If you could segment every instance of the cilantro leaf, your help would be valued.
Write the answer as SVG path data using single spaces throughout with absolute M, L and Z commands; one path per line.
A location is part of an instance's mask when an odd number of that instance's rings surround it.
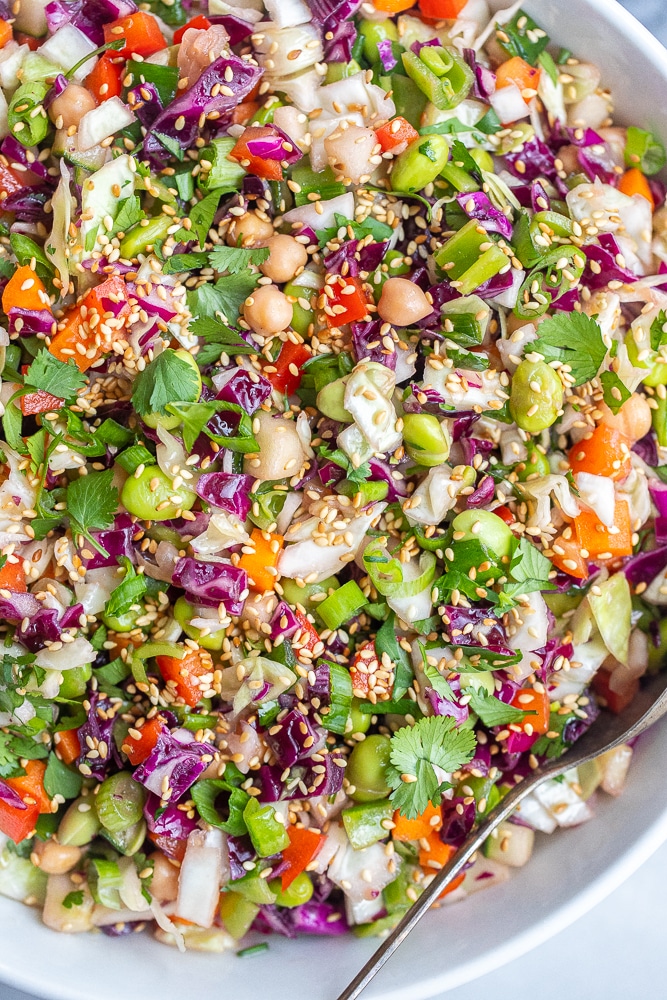
M 118 204 L 118 208 L 113 220 L 113 226 L 111 231 L 108 235 L 110 237 L 120 232 L 125 233 L 145 217 L 145 212 L 142 210 L 139 196 L 135 194 L 121 200 Z
M 200 248 L 202 249 L 208 237 L 208 233 L 212 226 L 221 196 L 221 192 L 216 190 L 197 203 L 190 211 L 190 218 L 194 232 L 197 236 Z
M 190 451 L 199 435 L 203 432 L 211 439 L 231 450 L 242 454 L 255 452 L 259 449 L 252 432 L 252 420 L 241 406 L 223 401 L 214 400 L 206 402 L 168 404 L 167 411 L 181 418 L 183 441 L 186 450 Z M 206 426 L 216 413 L 229 412 L 238 414 L 239 418 L 235 434 L 220 434 Z
M 394 612 L 390 612 L 386 620 L 378 631 L 375 638 L 374 643 L 376 654 L 380 661 L 385 652 L 394 666 L 395 674 L 392 695 L 393 700 L 400 700 L 407 691 L 414 678 L 414 674 L 408 653 L 403 649 L 398 640 L 396 633 Z
M 185 152 L 178 140 L 158 131 L 153 131 L 152 134 L 178 161 L 183 161 L 185 156 Z
M 190 324 L 190 332 L 196 336 L 201 337 L 210 345 L 220 345 L 219 357 L 223 349 L 226 353 L 237 354 L 258 354 L 260 348 L 254 347 L 242 338 L 238 332 L 213 317 L 203 316 L 194 320 Z
M 507 704 L 503 702 L 483 689 L 472 689 L 470 696 L 469 706 L 479 717 L 484 725 L 489 727 L 506 725 L 522 721 L 526 715 L 535 714 L 535 712 L 526 711 Z
M 84 894 L 83 890 L 76 890 L 67 894 L 62 902 L 62 906 L 67 909 L 82 905 L 84 898 Z
M 600 381 L 604 391 L 603 400 L 614 414 L 618 413 L 621 407 L 630 397 L 631 393 L 627 388 L 615 371 L 605 371 L 600 376 Z
M 50 353 L 46 348 L 42 348 L 38 353 L 25 374 L 25 383 L 32 388 L 43 391 L 69 402 L 75 399 L 79 390 L 83 389 L 87 383 L 87 378 L 77 367 L 73 361 L 63 362 Z
M 175 254 L 168 258 L 163 266 L 163 274 L 169 274 L 180 273 L 201 268 L 206 266 L 208 258 L 206 253 L 203 252 L 199 253 L 193 253 Z
M 452 786 L 449 782 L 440 782 L 433 768 L 437 767 L 446 772 L 456 771 L 472 759 L 476 744 L 475 734 L 469 729 L 456 729 L 454 718 L 443 716 L 434 716 L 421 719 L 412 727 L 403 727 L 391 738 L 389 782 L 393 790 L 390 798 L 402 815 L 412 820 L 425 811 L 430 801 L 436 806 L 443 791 Z M 408 776 L 415 780 L 404 781 L 403 776 Z
M 102 472 L 89 474 L 70 483 L 66 491 L 66 500 L 67 512 L 79 531 L 87 537 L 91 528 L 104 529 L 110 527 L 114 520 L 118 504 L 118 490 L 112 485 L 113 469 Z
M 667 342 L 667 315 L 664 310 L 661 310 L 658 315 L 653 321 L 650 328 L 650 346 L 653 351 L 658 351 L 663 344 Z
M 246 270 L 252 265 L 257 266 L 267 260 L 270 254 L 270 249 L 261 247 L 249 248 L 229 247 L 222 245 L 216 247 L 209 255 L 209 265 L 218 271 L 234 275 Z
M 530 345 L 530 352 L 540 353 L 547 363 L 557 361 L 570 366 L 577 387 L 596 377 L 607 353 L 607 348 L 603 341 L 601 331 L 595 319 L 577 311 L 570 313 L 560 313 L 544 321 L 538 328 L 538 339 Z
M 105 616 L 118 617 L 126 613 L 146 594 L 147 584 L 143 575 L 137 575 L 128 557 L 121 557 L 119 561 L 125 566 L 125 576 L 119 586 L 112 591 L 105 609 Z
M 82 777 L 79 772 L 69 767 L 58 758 L 55 753 L 51 751 L 44 775 L 44 789 L 51 798 L 58 794 L 65 799 L 76 798 L 82 787 Z
M 230 275 L 219 279 L 215 284 L 205 284 L 188 293 L 187 298 L 190 311 L 194 317 L 223 318 L 226 323 L 232 324 L 237 322 L 242 305 L 258 284 L 260 275 L 249 271 L 236 275 Z
M 200 394 L 199 377 L 193 366 L 179 356 L 172 350 L 165 350 L 146 366 L 144 370 L 137 375 L 134 381 L 132 395 L 132 403 L 137 413 L 141 416 L 152 414 L 165 414 L 167 405 L 173 401 L 194 402 Z
M 322 230 L 317 230 L 316 235 L 320 245 L 324 245 L 337 237 L 339 230 L 344 229 L 347 235 L 352 239 L 360 239 L 370 234 L 376 242 L 386 241 L 391 238 L 393 231 L 391 227 L 369 216 L 362 223 L 352 222 L 342 215 L 335 213 L 335 225 Z

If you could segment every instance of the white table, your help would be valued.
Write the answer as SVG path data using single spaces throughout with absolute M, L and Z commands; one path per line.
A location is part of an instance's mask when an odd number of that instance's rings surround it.
M 577 1000 L 631 1000 L 643 996 L 656 996 L 656 988 L 663 991 L 665 938 L 664 930 L 667 920 L 667 843 L 633 876 L 609 897 L 573 925 L 543 945 L 506 966 L 472 983 L 448 993 L 442 1000 L 477 1000 L 485 996 L 510 996 L 515 1000 L 562 1000 L 565 995 Z M 667 43 L 667 5 L 664 0 L 622 0 L 625 6 L 649 26 L 654 33 Z M 0 983 L 0 1000 L 36 1000 L 38 999 Z

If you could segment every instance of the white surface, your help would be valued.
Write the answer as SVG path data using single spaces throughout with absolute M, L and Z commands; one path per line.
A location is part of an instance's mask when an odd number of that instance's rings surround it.
M 662 749 L 667 735 L 667 721 L 641 742 L 627 792 L 620 801 L 600 800 L 598 819 L 587 825 L 543 841 L 535 859 L 506 885 L 478 895 L 461 906 L 441 910 L 425 921 L 367 992 L 368 1000 L 415 1000 L 451 988 L 445 1000 L 473 1000 L 488 994 L 510 995 L 517 1000 L 561 1000 L 566 989 L 569 997 L 618 1000 L 656 994 L 656 984 L 664 978 L 664 920 L 667 908 L 663 891 L 667 874 L 667 846 L 596 909 L 538 949 L 466 986 L 459 985 L 481 970 L 488 971 L 545 940 L 589 909 L 645 861 L 667 837 L 667 786 Z M 82 1000 L 180 1000 L 194 993 L 234 996 L 234 1000 L 280 1000 L 293 996 L 295 983 L 307 984 L 309 1000 L 331 1000 L 373 947 L 371 942 L 330 941 L 325 952 L 317 941 L 288 942 L 271 940 L 271 954 L 242 962 L 232 956 L 182 956 L 134 938 L 114 941 L 97 937 L 57 938 L 38 924 L 30 912 L 4 900 L 0 902 L 0 974 L 51 996 Z M 631 120 L 659 125 L 667 136 L 667 101 L 655 98 L 658 75 L 665 81 L 665 62 L 658 49 L 642 42 L 645 55 L 639 56 L 630 41 L 633 25 L 623 22 L 615 31 L 603 25 L 604 11 L 612 6 L 602 0 L 588 0 L 594 13 L 583 19 L 574 0 L 534 0 L 525 4 L 555 37 L 578 52 L 613 68 L 606 76 L 611 85 L 620 78 L 629 83 L 617 104 Z M 628 1 L 627 5 L 665 19 L 664 0 Z M 27 995 L 0 985 L 1 1000 L 31 1000 Z

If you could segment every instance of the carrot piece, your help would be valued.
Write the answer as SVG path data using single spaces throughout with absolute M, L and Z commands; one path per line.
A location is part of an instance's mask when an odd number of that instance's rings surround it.
M 585 579 L 589 576 L 587 563 L 582 557 L 579 544 L 573 536 L 571 527 L 569 530 L 569 537 L 559 536 L 552 544 L 553 555 L 550 555 L 551 561 L 556 568 L 578 579 Z
M 297 876 L 306 869 L 309 864 L 320 850 L 326 838 L 319 831 L 295 826 L 289 826 L 287 831 L 290 842 L 289 846 L 283 850 L 282 855 L 283 861 L 289 866 L 282 872 L 281 879 L 282 892 L 286 891 Z
M 550 704 L 547 692 L 538 693 L 534 688 L 528 687 L 519 690 L 511 700 L 511 705 L 525 712 L 535 712 L 536 714 L 526 716 L 523 722 L 518 723 L 524 731 L 530 735 L 534 734 L 543 735 L 550 729 Z
M 81 753 L 77 729 L 60 731 L 56 733 L 54 738 L 58 757 L 66 764 L 71 765 L 77 760 Z
M 376 131 L 377 140 L 381 147 L 383 152 L 392 150 L 404 143 L 409 144 L 419 137 L 419 133 L 414 128 L 406 119 L 401 116 L 397 117 L 389 121 Z
M 159 656 L 155 658 L 165 682 L 172 683 L 178 696 L 190 707 L 195 707 L 210 687 L 208 680 L 202 685 L 200 678 L 204 675 L 212 673 L 213 668 L 211 654 L 206 650 L 201 648 L 193 649 L 189 648 L 182 659 L 169 656 Z
M 271 533 L 255 528 L 251 534 L 251 542 L 254 552 L 243 553 L 238 565 L 247 572 L 249 586 L 258 591 L 273 591 L 277 575 L 276 567 L 284 542 L 283 536 L 275 533 Z
M 625 477 L 630 469 L 630 445 L 628 440 L 617 430 L 604 424 L 599 424 L 590 436 L 574 445 L 569 452 L 569 461 L 573 473 L 582 472 L 617 479 Z
M 429 803 L 425 811 L 414 819 L 408 819 L 396 810 L 393 816 L 394 826 L 391 833 L 393 839 L 401 842 L 428 839 L 443 826 L 441 808 Z
M 628 503 L 624 501 L 616 501 L 614 511 L 614 532 L 610 531 L 592 511 L 582 511 L 574 520 L 574 524 L 578 542 L 581 548 L 587 551 L 590 558 L 597 557 L 607 554 L 613 557 L 618 557 L 631 555 L 633 550 L 632 539 L 632 530 Z
M 4 589 L 16 592 L 23 593 L 27 592 L 27 586 L 25 573 L 23 567 L 23 560 L 15 556 L 8 556 L 4 564 L 0 569 L 0 589 Z
M 524 95 L 524 91 L 536 91 L 538 87 L 541 73 L 539 68 L 533 67 L 520 57 L 515 56 L 500 65 L 496 71 L 496 85 L 498 89 L 515 84 L 522 93 L 524 100 L 529 101 L 535 94 Z
M 17 268 L 5 287 L 2 294 L 2 308 L 7 316 L 11 308 L 18 307 L 31 310 L 50 310 L 50 301 L 44 285 L 35 272 L 29 266 L 25 265 Z
M 163 725 L 163 719 L 159 715 L 147 720 L 141 729 L 132 729 L 125 739 L 121 749 L 127 756 L 130 762 L 134 766 L 144 762 L 148 757 L 156 744 Z M 135 731 L 139 736 L 132 735 Z M 180 665 L 184 661 L 177 661 Z
M 414 0 L 375 0 L 374 5 L 376 10 L 389 13 L 398 13 L 409 9 L 414 6 Z
M 0 20 L 0 47 L 5 46 L 13 37 L 13 32 L 12 25 L 8 21 Z
M 618 189 L 623 193 L 629 196 L 639 194 L 648 200 L 654 209 L 655 204 L 649 183 L 645 175 L 637 168 L 632 168 L 625 171 L 618 184 Z
M 116 323 L 124 321 L 130 311 L 125 283 L 121 277 L 112 277 L 89 291 L 78 304 L 73 307 L 58 325 L 58 331 L 51 341 L 49 349 L 54 356 L 64 361 L 74 360 L 80 371 L 86 371 L 106 352 L 111 349 L 111 344 L 118 334 L 117 325 L 112 330 L 104 321 L 108 319 L 114 319 Z

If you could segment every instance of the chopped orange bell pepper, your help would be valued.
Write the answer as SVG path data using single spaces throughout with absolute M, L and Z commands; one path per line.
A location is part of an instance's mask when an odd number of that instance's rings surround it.
M 130 762 L 134 766 L 144 762 L 148 757 L 156 744 L 163 725 L 163 718 L 158 715 L 151 719 L 147 720 L 141 728 L 131 728 L 123 743 L 121 749 L 127 756 Z M 182 665 L 184 661 L 177 660 L 178 665 Z M 164 671 L 160 665 L 161 671 L 164 677 Z
M 80 755 L 81 751 L 77 729 L 55 732 L 54 739 L 57 755 L 65 764 L 70 765 L 74 763 Z
M 419 137 L 417 130 L 403 117 L 399 116 L 389 121 L 376 131 L 377 140 L 381 147 L 383 152 L 390 151 L 405 143 L 409 144 Z
M 33 833 L 39 814 L 51 812 L 51 801 L 44 788 L 44 775 L 47 765 L 41 760 L 28 760 L 25 767 L 26 774 L 20 777 L 3 779 L 10 788 L 15 791 L 23 803 L 23 809 L 0 800 L 0 831 L 18 843 Z
M 647 199 L 654 209 L 655 204 L 650 185 L 645 175 L 637 168 L 629 168 L 622 176 L 618 184 L 618 189 L 623 193 L 629 196 L 638 194 Z
M 614 511 L 614 522 L 613 529 L 607 528 L 592 511 L 582 511 L 574 520 L 574 524 L 578 542 L 581 548 L 587 551 L 590 558 L 603 556 L 618 557 L 631 555 L 633 550 L 632 539 L 632 529 L 628 504 L 624 501 L 616 501 Z
M 538 88 L 541 72 L 539 68 L 530 65 L 520 57 L 515 56 L 500 65 L 496 71 L 496 84 L 497 90 L 515 83 L 527 102 L 533 97 Z M 524 95 L 524 91 L 530 91 L 528 95 Z
M 289 846 L 284 849 L 282 853 L 283 861 L 289 866 L 282 872 L 281 879 L 282 892 L 286 891 L 297 876 L 304 871 L 320 850 L 326 838 L 319 831 L 295 826 L 289 826 L 287 832 L 290 842 Z
M 245 125 L 259 110 L 261 106 L 259 102 L 255 101 L 245 101 L 236 106 L 231 113 L 231 123 Z
M 121 277 L 111 277 L 86 293 L 81 302 L 74 306 L 58 325 L 58 331 L 51 341 L 49 349 L 53 355 L 63 361 L 74 360 L 80 371 L 85 371 L 109 350 L 130 311 L 125 283 Z
M 630 469 L 630 443 L 618 430 L 605 424 L 599 424 L 590 436 L 574 445 L 569 452 L 569 461 L 573 473 L 583 472 L 615 479 L 625 478 Z
M 212 675 L 213 667 L 211 655 L 207 650 L 200 648 L 196 649 L 188 648 L 182 659 L 164 655 L 156 657 L 156 662 L 166 683 L 172 682 L 178 696 L 190 707 L 195 707 L 211 686 L 209 681 L 202 683 L 199 679 L 205 675 Z
M 393 816 L 394 827 L 391 832 L 392 838 L 401 842 L 418 840 L 430 838 L 433 833 L 441 829 L 442 825 L 442 813 L 440 808 L 429 803 L 425 811 L 414 819 L 408 819 L 396 810 Z
M 12 26 L 7 20 L 0 20 L 0 47 L 4 47 L 13 37 L 13 31 Z
M 414 0 L 374 0 L 374 5 L 376 10 L 389 13 L 399 13 L 414 6 Z
M 10 309 L 18 307 L 31 310 L 50 310 L 50 299 L 43 283 L 34 271 L 29 266 L 25 265 L 17 268 L 5 287 L 2 294 L 2 307 L 5 314 L 9 314 Z
M 585 579 L 589 576 L 587 563 L 582 556 L 579 544 L 573 535 L 572 530 L 569 526 L 565 531 L 569 532 L 568 537 L 562 536 L 557 537 L 552 544 L 552 550 L 553 554 L 549 556 L 554 566 L 564 572 L 578 579 Z
M 205 16 L 201 14 L 191 19 L 184 25 L 179 28 L 174 32 L 173 41 L 174 44 L 180 44 L 186 31 L 191 28 L 201 30 L 205 30 L 211 27 L 211 21 Z
M 123 48 L 117 51 L 116 55 L 129 58 L 136 54 L 144 58 L 164 49 L 167 45 L 154 16 L 146 12 L 139 10 L 125 17 L 104 25 L 104 34 L 105 44 L 122 38 L 126 40 Z
M 266 158 L 252 153 L 248 147 L 248 143 L 255 140 L 272 139 L 278 135 L 277 131 L 270 125 L 264 126 L 248 126 L 244 131 L 229 154 L 229 158 L 237 161 L 250 173 L 264 179 L 277 181 L 283 179 L 283 171 L 280 159 Z
M 7 556 L 4 564 L 0 569 L 0 589 L 4 589 L 16 592 L 25 593 L 27 589 L 26 577 L 23 566 L 23 561 L 20 557 L 14 556 Z
M 542 735 L 550 729 L 550 703 L 546 691 L 540 693 L 531 687 L 519 689 L 510 702 L 512 706 L 526 712 L 532 712 L 536 714 L 527 715 L 523 721 L 517 724 L 529 735 L 535 734 Z
M 456 19 L 469 0 L 419 0 L 419 7 L 423 16 L 430 19 L 438 20 L 442 19 L 452 20 Z
M 252 532 L 249 547 L 253 548 L 254 552 L 244 552 L 238 565 L 247 572 L 249 586 L 253 589 L 259 591 L 270 591 L 274 590 L 277 574 L 277 563 L 284 544 L 284 537 L 276 533 L 272 533 L 255 528 Z
M 114 51 L 108 51 L 103 54 L 87 77 L 84 84 L 99 104 L 115 96 L 120 96 L 122 92 L 123 64 L 117 61 L 118 57 Z

